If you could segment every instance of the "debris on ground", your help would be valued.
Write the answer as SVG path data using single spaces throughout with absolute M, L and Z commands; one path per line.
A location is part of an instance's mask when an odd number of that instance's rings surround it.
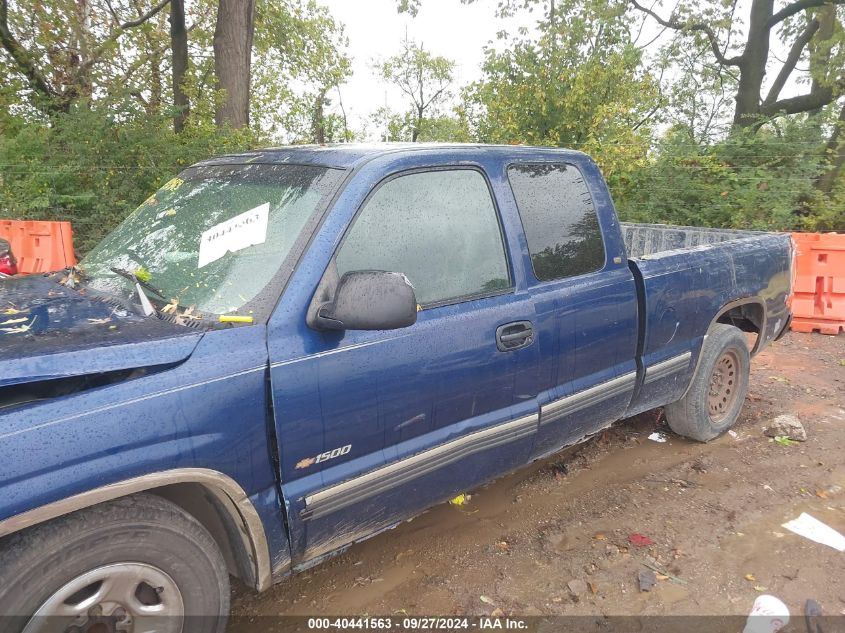
M 584 580 L 580 579 L 573 579 L 568 582 L 567 586 L 572 595 L 577 598 L 585 594 L 588 590 L 588 585 Z
M 452 505 L 461 506 L 466 504 L 470 500 L 470 496 L 463 493 L 449 500 L 449 503 Z
M 663 432 L 657 431 L 652 433 L 648 437 L 648 439 L 659 443 L 664 443 L 668 441 L 668 434 Z
M 826 488 L 822 489 L 816 490 L 815 495 L 822 499 L 828 499 L 842 492 L 843 488 L 838 485 L 831 485 Z
M 766 436 L 774 438 L 781 437 L 785 437 L 791 440 L 802 442 L 807 440 L 807 435 L 804 427 L 800 420 L 794 415 L 790 414 L 783 414 L 776 417 L 772 422 L 763 432 Z
M 652 539 L 645 535 L 637 533 L 633 533 L 628 535 L 628 541 L 633 545 L 640 547 L 645 547 L 650 546 L 656 544 Z
M 489 605 L 495 605 L 495 603 L 492 599 L 487 596 L 483 595 L 482 594 L 479 598 L 481 602 L 482 602 Z
M 803 513 L 797 518 L 781 525 L 794 533 L 809 539 L 815 542 L 829 546 L 841 552 L 845 551 L 845 536 L 835 530 L 807 513 Z
M 655 572 L 649 568 L 638 572 L 639 587 L 641 592 L 650 592 L 657 582 L 657 578 Z
M 777 633 L 789 623 L 790 618 L 789 609 L 783 601 L 772 595 L 764 594 L 756 598 L 742 633 Z
M 660 568 L 652 559 L 641 562 L 643 565 L 655 572 L 656 572 L 658 579 L 669 579 L 678 584 L 688 584 L 688 581 Z
M 814 599 L 806 599 L 804 610 L 805 622 L 808 633 L 824 633 L 822 627 L 820 620 L 824 614 L 820 605 Z

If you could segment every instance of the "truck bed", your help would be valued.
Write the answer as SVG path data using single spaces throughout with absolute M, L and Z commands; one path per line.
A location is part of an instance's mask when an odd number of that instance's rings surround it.
M 762 232 L 657 224 L 648 224 L 626 223 L 622 222 L 621 226 L 626 250 L 629 258 L 640 258 L 669 251 L 686 250 L 701 246 L 766 235 Z

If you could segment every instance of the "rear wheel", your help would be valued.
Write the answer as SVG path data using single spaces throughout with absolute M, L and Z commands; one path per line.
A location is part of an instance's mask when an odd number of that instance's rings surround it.
M 750 356 L 745 338 L 742 332 L 734 326 L 716 323 L 710 330 L 703 346 L 698 367 L 687 392 L 682 399 L 665 407 L 666 417 L 671 429 L 678 434 L 700 441 L 709 441 L 725 433 L 736 422 L 747 394 L 750 365 Z
M 212 537 L 198 521 L 174 504 L 152 495 L 140 494 L 83 510 L 7 538 L 0 550 L 0 633 L 93 632 L 133 632 L 143 631 L 220 633 L 224 630 L 229 606 L 229 585 L 225 562 Z

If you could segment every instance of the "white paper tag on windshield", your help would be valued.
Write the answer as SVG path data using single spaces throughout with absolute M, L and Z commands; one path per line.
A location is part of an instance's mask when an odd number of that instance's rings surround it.
M 221 258 L 228 252 L 235 252 L 254 245 L 265 243 L 268 225 L 269 202 L 261 205 L 214 226 L 201 234 L 197 267 L 201 268 Z

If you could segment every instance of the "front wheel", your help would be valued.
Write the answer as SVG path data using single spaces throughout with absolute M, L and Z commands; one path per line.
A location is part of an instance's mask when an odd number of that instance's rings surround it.
M 0 543 L 0 627 L 0 633 L 45 633 L 55 631 L 110 631 L 132 633 L 143 631 L 221 633 L 225 628 L 229 605 L 229 582 L 225 562 L 212 537 L 198 521 L 174 504 L 150 494 L 139 494 L 83 510 L 9 537 Z
M 725 433 L 736 422 L 747 394 L 750 366 L 750 355 L 744 335 L 738 328 L 729 325 L 717 323 L 710 330 L 703 346 L 698 367 L 687 392 L 682 399 L 665 407 L 666 418 L 671 429 L 677 434 L 704 442 L 711 440 Z

